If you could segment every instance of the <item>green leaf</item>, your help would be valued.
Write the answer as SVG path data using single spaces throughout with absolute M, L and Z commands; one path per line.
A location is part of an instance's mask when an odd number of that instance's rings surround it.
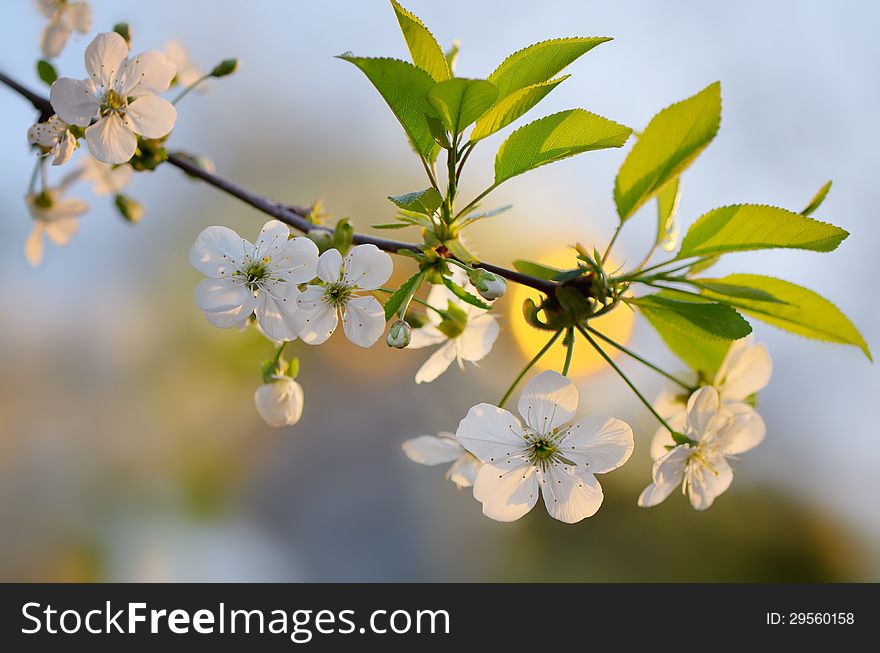
M 583 152 L 600 149 L 621 147 L 629 137 L 632 129 L 582 109 L 571 109 L 542 118 L 520 128 L 511 134 L 498 151 L 495 163 L 495 185 L 527 171 Z
M 451 77 L 449 63 L 436 39 L 419 18 L 404 8 L 395 0 L 390 0 L 398 20 L 402 32 L 415 65 L 426 72 L 437 82 L 447 80 Z
M 663 245 L 663 250 L 672 251 L 677 246 L 678 234 L 676 216 L 681 193 L 679 177 L 675 177 L 659 189 L 657 193 L 658 217 L 658 224 L 655 245 Z
M 469 140 L 473 142 L 477 142 L 502 129 L 519 118 L 532 108 L 551 91 L 571 75 L 566 75 L 555 79 L 538 83 L 519 89 L 500 99 L 477 121 Z
M 513 265 L 516 270 L 524 274 L 548 281 L 554 280 L 563 270 L 534 262 L 525 260 L 514 260 Z
M 352 244 L 354 235 L 354 230 L 349 220 L 344 218 L 338 221 L 334 229 L 332 237 L 331 246 L 339 251 L 344 255 L 350 248 Z
M 615 182 L 614 197 L 621 223 L 626 220 L 664 185 L 683 172 L 712 140 L 717 133 L 720 123 L 721 103 L 720 84 L 716 82 L 690 98 L 672 105 L 658 113 L 649 123 L 638 139 L 622 165 Z
M 466 226 L 482 219 L 494 217 L 511 209 L 513 205 L 506 205 L 487 211 L 472 213 L 455 222 L 461 227 Z
M 807 206 L 801 211 L 801 215 L 808 216 L 817 210 L 824 201 L 832 185 L 832 181 L 830 180 L 820 188 Z
M 707 378 L 714 377 L 726 355 L 731 341 L 725 340 L 707 340 L 691 337 L 649 312 L 643 312 L 644 316 L 672 352 L 693 370 L 704 373 Z
M 868 345 L 855 326 L 834 304 L 812 291 L 792 283 L 771 277 L 751 274 L 733 274 L 717 280 L 722 283 L 755 289 L 768 293 L 784 303 L 772 303 L 741 298 L 738 305 L 742 311 L 779 328 L 810 338 L 830 342 L 853 345 L 859 348 L 872 360 Z M 718 295 L 707 288 L 703 293 L 710 298 Z
M 485 80 L 473 79 L 456 78 L 438 83 L 428 91 L 427 99 L 437 112 L 446 130 L 457 135 L 484 114 L 495 101 L 498 93 L 496 88 L 492 83 Z
M 398 222 L 393 223 L 388 223 L 374 224 L 370 226 L 374 229 L 385 230 L 390 230 L 407 228 L 415 225 L 410 223 Z
M 469 304 L 485 310 L 490 310 L 491 306 L 482 301 L 453 282 L 447 277 L 443 276 L 442 278 L 444 284 L 456 297 Z
M 652 322 L 660 322 L 679 331 L 686 336 L 707 340 L 735 340 L 746 336 L 752 331 L 751 327 L 736 310 L 723 304 L 671 299 L 662 293 L 631 299 L 627 302 L 638 307 L 645 316 L 650 318 Z
M 402 209 L 419 213 L 430 216 L 439 208 L 443 200 L 442 196 L 433 186 L 425 190 L 413 192 L 395 196 L 388 196 L 389 200 Z
M 406 62 L 394 59 L 382 58 L 360 58 L 346 53 L 338 57 L 351 62 L 363 71 L 385 100 L 405 130 L 416 152 L 433 162 L 437 151 L 436 144 L 427 123 L 426 114 L 433 110 L 427 100 L 427 91 L 436 83 L 426 72 Z
M 450 239 L 442 242 L 457 260 L 467 263 L 475 263 L 479 261 L 464 245 L 459 239 Z
M 389 298 L 384 305 L 385 317 L 386 321 L 390 320 L 401 308 L 404 302 L 407 298 L 421 282 L 424 276 L 423 272 L 419 271 L 404 282 Z
M 694 279 L 689 282 L 702 289 L 710 292 L 712 297 L 716 297 L 720 300 L 736 304 L 728 301 L 728 298 L 738 300 L 743 299 L 755 302 L 786 303 L 767 292 L 759 288 L 728 283 L 724 281 L 715 279 Z
M 689 267 L 687 273 L 688 276 L 700 273 L 714 266 L 720 258 L 720 256 L 716 255 L 700 259 Z
M 444 54 L 445 59 L 449 68 L 450 74 L 454 73 L 460 49 L 460 42 L 457 38 Z
M 677 259 L 731 252 L 775 248 L 792 248 L 826 252 L 834 250 L 849 234 L 844 229 L 783 209 L 769 206 L 744 204 L 717 208 L 703 215 L 689 229 L 682 243 Z
M 555 39 L 541 42 L 531 45 L 509 56 L 489 75 L 488 80 L 496 85 L 499 92 L 498 99 L 503 99 L 515 91 L 550 79 L 585 53 L 602 43 L 613 40 L 609 37 L 577 37 Z
M 36 67 L 38 76 L 46 85 L 50 86 L 57 80 L 58 75 L 54 67 L 50 62 L 41 59 L 37 61 Z
M 396 219 L 408 224 L 421 226 L 430 231 L 434 229 L 435 225 L 434 220 L 430 217 L 419 212 L 409 211 L 401 208 L 396 218 Z

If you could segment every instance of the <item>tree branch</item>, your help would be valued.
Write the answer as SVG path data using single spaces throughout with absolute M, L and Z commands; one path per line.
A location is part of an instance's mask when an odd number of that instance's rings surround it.
M 276 202 L 246 189 L 233 182 L 206 171 L 179 154 L 170 153 L 166 162 L 214 187 L 287 224 L 297 230 L 304 233 L 321 230 L 327 231 L 328 228 L 311 222 L 307 219 L 308 209 Z M 510 281 L 534 288 L 546 294 L 552 293 L 559 284 L 481 261 L 476 266 L 498 275 Z M 48 119 L 54 112 L 48 99 L 30 90 L 15 80 L 0 72 L 0 82 L 27 99 L 40 114 L 40 122 Z M 360 234 L 354 234 L 354 244 L 372 244 L 385 251 L 392 253 L 403 251 L 420 252 L 419 245 Z

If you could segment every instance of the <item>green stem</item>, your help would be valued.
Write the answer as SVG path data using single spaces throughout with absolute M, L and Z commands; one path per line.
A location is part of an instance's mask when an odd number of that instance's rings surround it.
M 613 360 L 599 345 L 584 328 L 578 325 L 577 328 L 593 347 L 615 371 L 630 388 L 658 421 L 672 434 L 677 433 L 669 425 L 664 418 L 660 416 L 652 405 L 642 394 Z
M 472 209 L 484 198 L 495 189 L 498 185 L 497 183 L 493 183 L 492 185 L 481 193 L 475 198 L 463 209 L 457 213 L 453 221 L 454 222 L 464 215 Z
M 423 155 L 419 154 L 419 156 L 432 187 L 440 194 L 440 190 L 436 180 L 436 176 L 433 170 Z
M 499 409 L 503 407 L 514 390 L 528 372 L 547 352 L 561 335 L 564 330 L 556 331 L 547 343 L 524 368 L 512 383 L 503 396 L 498 405 Z
M 404 320 L 410 305 L 416 293 L 419 289 L 425 277 L 425 271 L 421 271 L 417 280 L 410 291 L 402 304 L 398 314 L 399 320 Z
M 39 160 L 39 164 L 41 185 L 41 189 L 42 193 L 46 193 L 48 189 L 47 179 L 46 164 L 46 158 L 42 156 Z
M 422 300 L 416 297 L 411 297 L 411 303 L 415 303 L 420 305 L 434 312 L 444 319 L 448 318 L 448 313 L 431 305 L 425 301 Z M 390 289 L 384 288 L 379 288 L 375 291 L 379 292 L 383 292 L 388 294 L 392 294 L 396 291 Z
M 621 232 L 624 223 L 620 222 L 615 230 L 613 235 L 602 257 L 601 263 L 604 265 L 613 247 Z
M 34 168 L 31 176 L 28 188 L 28 195 L 33 195 L 35 190 L 36 183 L 38 174 L 39 174 L 41 166 L 42 156 L 38 156 L 35 162 Z
M 283 341 L 277 348 L 275 356 L 273 359 L 273 363 L 276 369 L 276 371 L 282 354 L 285 348 L 288 343 L 287 341 Z
M 456 183 L 460 180 L 461 175 L 466 162 L 470 154 L 473 150 L 476 144 L 477 143 L 471 142 L 466 146 L 463 154 L 458 165 L 458 168 L 456 172 Z
M 626 347 L 622 345 L 588 325 L 583 327 L 592 334 L 599 338 L 653 370 L 659 374 L 671 380 L 692 394 L 695 389 L 669 373 L 650 362 Z
M 564 341 L 567 351 L 562 371 L 562 376 L 568 376 L 572 360 L 574 347 L 574 331 L 573 327 L 569 327 L 566 332 L 566 335 Z
M 171 103 L 175 105 L 194 89 L 205 81 L 212 77 L 210 73 L 204 75 L 188 86 L 174 99 L 173 99 Z

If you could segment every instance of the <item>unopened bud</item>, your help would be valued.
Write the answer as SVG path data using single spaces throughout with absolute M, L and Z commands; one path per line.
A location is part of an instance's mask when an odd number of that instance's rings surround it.
M 113 26 L 113 31 L 122 36 L 130 48 L 131 46 L 131 31 L 130 27 L 128 23 L 118 23 Z
M 479 269 L 474 269 L 468 272 L 469 280 L 483 298 L 491 301 L 500 298 L 505 294 L 507 286 L 505 279 L 495 274 L 485 270 Z
M 139 223 L 143 217 L 144 213 L 144 208 L 139 202 L 125 195 L 119 194 L 115 198 L 115 204 L 122 217 L 127 221 L 133 224 Z
M 239 66 L 239 61 L 236 59 L 227 59 L 218 64 L 211 72 L 210 76 L 217 78 L 227 76 L 236 72 Z
M 406 348 L 410 344 L 412 328 L 408 323 L 398 318 L 391 326 L 386 338 L 386 342 L 389 347 L 400 349 Z

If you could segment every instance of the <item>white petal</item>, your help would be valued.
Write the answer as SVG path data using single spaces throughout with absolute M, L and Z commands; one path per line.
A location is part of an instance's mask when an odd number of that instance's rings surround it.
M 466 416 L 461 420 L 456 433 L 458 441 L 482 462 L 507 466 L 515 463 L 523 457 L 526 446 L 521 425 L 514 415 L 503 409 L 486 403 L 481 403 L 470 408 Z
M 652 439 L 650 449 L 650 454 L 653 460 L 656 460 L 671 450 L 666 447 L 674 448 L 676 445 L 670 433 L 665 426 L 660 426 L 655 433 Z M 686 427 L 687 415 L 686 409 L 679 404 L 680 408 L 677 413 L 664 415 L 669 426 L 678 432 L 683 433 Z
M 52 18 L 56 10 L 57 6 L 56 0 L 35 0 L 35 5 L 38 10 L 44 17 L 48 18 Z
M 300 339 L 304 342 L 311 345 L 318 345 L 324 343 L 334 332 L 338 324 L 338 317 L 336 309 L 323 302 L 313 310 L 307 311 L 301 310 L 299 314 L 300 318 L 298 322 Z
M 253 306 L 253 294 L 245 285 L 236 284 L 229 278 L 214 279 L 210 278 L 201 281 L 194 290 L 194 297 L 196 305 L 202 310 L 208 312 L 227 312 L 247 304 Z
M 390 256 L 372 244 L 364 244 L 353 247 L 346 256 L 344 264 L 345 269 L 344 280 L 348 285 L 356 286 L 364 290 L 374 290 L 382 286 L 390 277 L 393 271 L 393 262 Z
M 419 328 L 413 329 L 411 333 L 411 341 L 407 348 L 410 349 L 419 349 L 438 344 L 448 339 L 446 335 L 439 331 L 435 326 L 429 324 Z
M 101 119 L 96 123 L 86 129 L 85 133 L 90 153 L 96 158 L 107 163 L 119 164 L 128 162 L 135 153 L 137 142 L 136 136 L 116 114 L 112 114 Z
M 441 309 L 445 309 L 450 301 L 457 305 L 461 303 L 445 285 L 441 284 L 436 284 L 431 286 L 426 302 L 430 305 Z M 426 314 L 430 325 L 436 326 L 440 324 L 442 319 L 436 312 L 428 310 Z
M 526 464 L 501 468 L 485 463 L 478 472 L 474 485 L 474 497 L 482 503 L 483 514 L 492 519 L 504 522 L 515 521 L 531 510 L 537 501 L 538 485 L 534 467 Z
M 466 452 L 456 439 L 427 435 L 423 435 L 403 442 L 402 448 L 408 458 L 414 462 L 424 465 L 434 465 L 456 461 Z
M 82 34 L 86 34 L 91 30 L 92 16 L 92 12 L 90 7 L 87 2 L 68 2 L 67 9 L 67 15 L 70 26 L 75 30 Z
M 52 85 L 50 91 L 50 103 L 57 114 L 64 122 L 86 128 L 98 111 L 100 104 L 94 94 L 92 85 L 87 81 L 76 80 L 69 78 L 59 78 Z
M 297 304 L 297 299 L 300 293 L 296 285 L 284 282 L 267 283 L 259 292 L 258 304 L 255 310 L 257 320 L 269 338 L 279 341 L 291 341 L 297 338 L 300 326 L 295 314 L 299 312 Z
M 79 222 L 76 217 L 68 216 L 63 216 L 45 223 L 44 227 L 47 237 L 55 244 L 61 246 L 67 245 L 72 237 L 78 230 L 79 226 Z
M 724 405 L 724 409 L 733 415 L 730 420 L 716 432 L 711 441 L 712 446 L 716 448 L 725 455 L 738 455 L 755 447 L 762 442 L 766 434 L 766 426 L 760 415 L 749 405 L 742 403 Z
M 266 222 L 261 229 L 258 237 L 254 243 L 254 258 L 261 259 L 267 256 L 271 258 L 275 256 L 283 244 L 289 241 L 290 233 L 290 229 L 287 225 L 278 220 L 274 219 Z
M 205 318 L 213 327 L 225 329 L 230 328 L 235 328 L 239 330 L 244 330 L 256 304 L 256 299 L 228 311 L 218 311 L 216 312 L 204 311 Z
M 326 292 L 323 287 L 315 285 L 310 285 L 298 296 L 297 303 L 299 308 L 304 311 L 312 311 L 327 305 L 324 299 Z
M 695 440 L 711 436 L 719 421 L 720 398 L 717 392 L 711 385 L 700 389 L 692 394 L 688 402 L 687 426 L 689 437 Z
M 242 238 L 235 232 L 227 227 L 219 226 L 211 226 L 201 232 L 189 252 L 189 261 L 198 271 L 207 276 L 217 278 L 230 276 L 241 265 L 243 260 L 253 249 L 252 245 Z
M 632 430 L 628 424 L 618 419 L 601 415 L 590 415 L 577 421 L 561 440 L 559 446 L 561 454 L 579 465 L 583 465 L 592 474 L 605 473 L 622 466 L 631 456 L 634 446 Z
M 83 200 L 72 198 L 56 199 L 54 204 L 51 209 L 51 220 L 48 222 L 54 222 L 66 218 L 76 218 L 89 210 L 89 204 Z
M 84 57 L 86 70 L 96 86 L 108 89 L 113 85 L 120 70 L 129 54 L 129 48 L 124 38 L 115 32 L 99 33 L 86 48 Z
M 716 498 L 730 487 L 733 479 L 733 471 L 725 459 L 721 456 L 710 459 L 711 470 L 706 464 L 690 464 L 687 470 L 688 494 L 692 507 L 697 510 L 704 510 L 710 507 Z
M 57 57 L 63 49 L 69 36 L 70 30 L 62 20 L 59 14 L 54 17 L 46 24 L 41 35 L 40 42 L 40 48 L 44 57 L 50 59 Z
M 329 249 L 320 255 L 317 267 L 317 274 L 318 278 L 327 283 L 333 283 L 340 280 L 342 264 L 343 259 L 341 253 L 335 249 Z
M 35 223 L 34 228 L 28 237 L 25 242 L 25 255 L 26 259 L 31 266 L 36 266 L 40 264 L 43 258 L 43 245 L 42 228 L 41 223 Z
M 743 339 L 732 344 L 715 378 L 714 385 L 718 388 L 721 395 L 722 401 L 742 401 L 766 387 L 772 375 L 772 361 L 765 344 L 752 345 Z
M 137 99 L 128 106 L 124 115 L 124 121 L 130 130 L 146 138 L 161 138 L 168 134 L 173 128 L 176 121 L 177 113 L 175 107 L 168 101 L 163 98 L 148 94 Z
M 529 426 L 541 434 L 548 434 L 553 430 L 570 421 L 574 417 L 578 403 L 578 393 L 576 387 L 569 379 L 554 371 L 545 371 L 533 378 L 526 386 L 520 398 L 518 405 L 519 412 Z
M 669 451 L 654 462 L 652 473 L 652 478 L 655 484 L 661 486 L 670 485 L 680 485 L 684 478 L 685 470 L 688 464 L 692 451 L 690 447 L 684 445 L 680 445 Z
M 469 453 L 465 452 L 453 464 L 446 473 L 445 477 L 454 483 L 458 488 L 471 487 L 474 483 L 481 464 L 478 459 Z
M 271 264 L 272 274 L 295 284 L 311 282 L 315 278 L 318 259 L 318 247 L 310 238 L 300 236 L 287 241 L 280 246 L 272 258 Z
M 382 335 L 385 328 L 385 318 L 384 309 L 377 299 L 371 296 L 352 297 L 343 310 L 343 328 L 346 335 L 351 342 L 362 347 L 371 347 Z
M 93 183 L 93 192 L 97 195 L 118 194 L 130 183 L 134 173 L 130 165 L 112 166 L 97 160 L 93 156 L 89 156 L 83 161 L 81 179 Z
M 550 516 L 565 523 L 575 523 L 593 515 L 597 512 L 603 501 L 603 493 L 600 485 L 593 475 L 587 472 L 574 475 L 567 466 L 550 465 L 544 474 L 539 472 L 538 478 L 541 483 L 541 490 L 546 508 Z
M 479 361 L 489 354 L 500 330 L 498 323 L 493 316 L 485 313 L 476 317 L 470 318 L 462 334 L 456 339 L 457 353 L 463 360 L 473 362 Z
M 653 482 L 646 487 L 640 495 L 637 502 L 640 507 L 652 507 L 662 502 L 680 485 L 675 483 L 670 483 L 659 485 Z
M 161 52 L 152 50 L 140 54 L 128 60 L 123 64 L 116 83 L 117 90 L 121 96 L 140 97 L 149 94 L 159 94 L 167 91 L 176 72 L 176 65 Z
M 273 382 L 260 386 L 255 393 L 255 405 L 260 415 L 270 426 L 279 427 L 295 424 L 300 420 L 304 404 L 302 387 L 290 377 L 279 377 Z
M 447 370 L 456 357 L 456 351 L 454 343 L 450 341 L 446 343 L 435 351 L 418 370 L 415 377 L 415 382 L 418 384 L 432 382 Z
M 61 165 L 67 162 L 73 154 L 77 145 L 77 140 L 69 130 L 65 130 L 55 150 L 55 156 L 52 165 Z

